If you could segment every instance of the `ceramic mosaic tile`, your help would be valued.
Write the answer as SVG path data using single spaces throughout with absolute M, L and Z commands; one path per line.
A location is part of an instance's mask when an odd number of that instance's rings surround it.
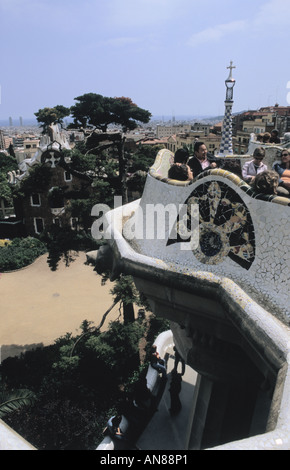
M 214 181 L 208 181 L 196 187 L 185 202 L 188 208 L 188 212 L 186 220 L 178 220 L 175 229 L 180 236 L 170 236 L 167 245 L 170 245 L 184 240 L 181 233 L 183 223 L 186 222 L 186 230 L 192 234 L 195 227 L 190 226 L 192 218 L 190 216 L 192 207 L 199 207 L 199 246 L 193 252 L 194 256 L 201 262 L 205 264 L 219 264 L 227 256 L 244 268 L 249 269 L 255 258 L 255 244 L 254 229 L 251 217 L 248 209 L 243 201 L 237 193 L 225 183 Z M 190 243 L 190 237 L 187 241 Z

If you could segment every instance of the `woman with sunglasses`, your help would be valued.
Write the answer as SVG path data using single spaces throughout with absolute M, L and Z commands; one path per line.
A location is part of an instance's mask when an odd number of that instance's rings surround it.
M 282 153 L 281 154 L 281 163 L 274 163 L 273 168 L 273 170 L 277 172 L 279 175 L 279 185 L 277 191 L 279 195 L 283 195 L 288 196 L 290 195 L 290 153 L 288 149 L 283 149 Z
M 258 174 L 268 170 L 267 165 L 263 163 L 263 160 L 265 156 L 265 150 L 262 148 L 256 148 L 254 151 L 252 160 L 245 163 L 242 169 L 242 176 L 244 180 L 248 183 L 252 183 L 257 175 Z

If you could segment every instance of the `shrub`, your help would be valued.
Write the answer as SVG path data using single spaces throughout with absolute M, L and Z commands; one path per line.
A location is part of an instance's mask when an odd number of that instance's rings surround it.
M 124 389 L 128 394 L 136 382 L 141 367 L 138 356 L 140 339 L 144 333 L 144 327 L 139 321 L 131 324 L 112 322 L 106 332 L 89 331 L 90 321 L 82 323 L 82 334 L 76 337 L 68 334 L 56 341 L 53 345 L 24 353 L 18 358 L 8 358 L 0 365 L 0 374 L 7 389 L 26 387 L 33 391 L 38 399 L 33 406 L 14 412 L 5 418 L 6 422 L 29 442 L 40 450 L 64 450 L 68 449 L 81 450 L 95 449 L 102 438 L 102 431 L 108 419 L 124 401 Z
M 28 237 L 23 239 L 16 238 L 11 243 L 4 246 L 0 246 L 0 271 L 5 272 L 20 269 L 27 266 L 33 262 L 34 260 L 47 251 L 46 246 L 39 240 L 32 237 Z

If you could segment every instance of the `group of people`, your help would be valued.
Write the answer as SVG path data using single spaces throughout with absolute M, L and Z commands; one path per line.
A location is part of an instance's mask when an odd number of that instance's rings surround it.
M 265 152 L 264 148 L 260 147 L 254 150 L 253 159 L 245 163 L 242 169 L 242 178 L 248 183 L 252 185 L 254 189 L 265 194 L 277 194 L 281 196 L 290 196 L 290 151 L 286 148 L 281 151 L 281 162 L 274 164 L 270 171 L 267 166 L 263 161 L 265 157 Z M 218 159 L 213 156 L 208 154 L 206 145 L 203 142 L 197 141 L 194 147 L 194 155 L 190 157 L 188 150 L 183 148 L 176 151 L 174 157 L 174 161 L 168 172 L 169 178 L 181 181 L 191 181 L 201 173 L 209 169 L 217 168 L 218 164 Z
M 182 377 L 185 372 L 185 362 L 174 345 L 174 366 L 171 373 L 171 382 L 169 387 L 169 391 L 171 399 L 171 405 L 170 412 L 172 416 L 180 412 L 182 406 L 179 396 L 181 389 Z M 152 394 L 147 385 L 147 379 L 145 374 L 143 373 L 140 377 L 134 388 L 132 404 L 135 408 L 146 413 L 157 411 L 157 406 L 156 397 Z M 129 411 L 130 405 L 126 400 L 126 404 L 120 405 L 119 413 L 111 417 L 108 421 L 103 433 L 116 439 L 126 441 L 132 443 L 126 428 L 126 422 L 123 423 L 123 412 L 125 416 Z M 167 368 L 165 359 L 162 359 L 155 344 L 151 347 L 150 362 L 151 366 L 161 375 L 164 382 L 165 383 L 167 379 Z M 181 362 L 181 373 L 178 373 L 178 366 Z M 124 424 L 125 428 L 121 425 Z
M 283 149 L 281 153 L 281 161 L 274 164 L 270 171 L 267 166 L 263 161 L 265 157 L 265 151 L 262 147 L 254 149 L 253 159 L 245 163 L 242 170 L 242 176 L 245 181 L 252 185 L 255 190 L 267 194 L 277 194 L 281 196 L 290 196 L 290 153 L 288 149 Z
M 257 137 L 257 141 L 261 142 L 262 143 L 267 143 L 280 144 L 281 142 L 281 140 L 279 136 L 278 130 L 275 129 L 270 132 L 272 133 L 267 132 L 258 134 Z
M 182 405 L 179 396 L 181 389 L 182 377 L 185 372 L 185 362 L 177 350 L 176 346 L 174 346 L 174 367 L 171 373 L 171 381 L 169 389 L 171 399 L 171 403 L 170 412 L 172 416 L 180 412 Z M 153 344 L 151 352 L 151 357 L 150 362 L 152 367 L 157 370 L 157 372 L 162 374 L 162 378 L 166 380 L 167 376 L 167 372 L 165 360 L 161 358 L 157 350 L 157 346 Z M 178 366 L 181 362 L 181 373 L 178 373 Z
M 175 153 L 174 157 L 174 161 L 170 168 L 168 172 L 168 178 L 175 179 L 181 181 L 192 181 L 194 177 L 198 176 L 202 172 L 206 170 L 216 168 L 217 166 L 217 162 L 215 157 L 208 155 L 206 146 L 203 142 L 197 141 L 194 146 L 194 156 L 190 158 L 189 153 L 187 149 L 178 149 Z

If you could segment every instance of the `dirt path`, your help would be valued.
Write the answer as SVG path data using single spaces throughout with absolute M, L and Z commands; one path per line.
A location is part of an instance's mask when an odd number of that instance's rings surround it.
M 75 334 L 79 332 L 79 328 L 83 320 L 93 321 L 95 326 L 99 325 L 103 315 L 113 302 L 112 297 L 109 292 L 113 284 L 108 281 L 103 287 L 101 283 L 101 277 L 94 272 L 92 266 L 85 265 L 86 257 L 84 253 L 80 253 L 75 261 L 67 268 L 61 262 L 57 271 L 53 272 L 49 269 L 46 255 L 42 256 L 31 266 L 21 271 L 0 275 L 0 362 L 8 356 L 37 344 L 47 345 L 68 332 Z M 120 314 L 117 305 L 108 316 L 102 330 L 106 328 L 109 322 L 116 319 Z

